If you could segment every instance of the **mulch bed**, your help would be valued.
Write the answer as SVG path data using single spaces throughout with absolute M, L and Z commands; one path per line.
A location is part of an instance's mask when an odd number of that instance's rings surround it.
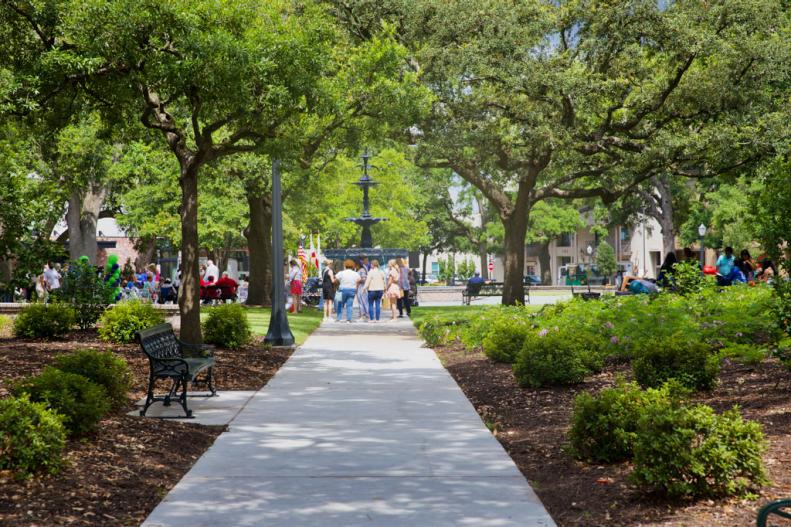
M 34 477 L 26 481 L 16 481 L 7 473 L 0 471 L 0 526 L 76 526 L 139 525 L 225 428 L 155 419 L 144 419 L 126 415 L 133 407 L 128 407 L 104 417 L 95 432 L 87 437 L 69 441 L 65 453 L 68 464 L 58 475 Z M 44 342 L 31 340 L 0 338 L 0 397 L 5 397 L 14 380 L 37 372 L 52 361 L 56 355 L 83 348 L 113 351 L 127 361 L 133 376 L 130 400 L 144 398 L 148 379 L 148 362 L 137 345 L 108 344 L 99 340 L 95 330 L 76 332 L 64 339 Z M 290 355 L 291 351 L 283 349 L 265 350 L 259 340 L 238 351 L 218 349 L 215 353 L 217 364 L 215 377 L 218 390 L 256 390 L 265 385 Z
M 577 461 L 564 451 L 574 398 L 580 391 L 596 391 L 614 384 L 617 373 L 628 376 L 628 367 L 614 365 L 579 386 L 551 389 L 523 389 L 518 386 L 508 365 L 495 364 L 481 354 L 467 352 L 460 344 L 436 349 L 443 363 L 531 484 L 553 518 L 560 527 L 630 526 L 697 527 L 754 525 L 757 510 L 767 501 L 791 497 L 791 374 L 777 362 L 766 361 L 754 367 L 730 363 L 723 364 L 719 386 L 710 393 L 699 396 L 697 401 L 710 405 L 719 411 L 739 405 L 744 416 L 762 424 L 770 448 L 764 457 L 771 483 L 762 490 L 758 501 L 735 499 L 691 501 L 673 501 L 646 494 L 629 482 L 630 465 L 626 463 L 611 465 L 592 465 Z

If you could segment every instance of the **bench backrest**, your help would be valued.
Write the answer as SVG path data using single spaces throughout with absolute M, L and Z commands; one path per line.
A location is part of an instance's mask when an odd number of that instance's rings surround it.
M 171 325 L 166 323 L 142 330 L 137 333 L 137 337 L 143 351 L 150 357 L 155 359 L 176 358 L 180 358 L 181 354 L 179 345 Z
M 468 283 L 467 286 L 467 293 L 474 296 L 479 294 L 481 290 L 483 283 Z

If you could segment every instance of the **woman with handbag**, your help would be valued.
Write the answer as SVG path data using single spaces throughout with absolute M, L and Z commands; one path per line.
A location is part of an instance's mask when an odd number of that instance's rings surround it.
M 397 309 L 398 301 L 404 293 L 400 286 L 400 270 L 397 266 L 394 260 L 389 260 L 388 265 L 387 282 L 386 295 L 389 301 L 392 315 L 391 320 L 398 320 Z
M 327 320 L 331 318 L 333 313 L 333 305 L 335 298 L 335 277 L 332 268 L 332 260 L 328 259 L 324 261 L 324 268 L 322 276 L 322 297 L 324 301 L 324 320 Z
M 386 284 L 386 279 L 385 274 L 380 268 L 378 260 L 375 259 L 371 261 L 371 268 L 368 273 L 364 288 L 368 291 L 369 315 L 371 323 L 380 321 L 381 308 L 381 304 Z

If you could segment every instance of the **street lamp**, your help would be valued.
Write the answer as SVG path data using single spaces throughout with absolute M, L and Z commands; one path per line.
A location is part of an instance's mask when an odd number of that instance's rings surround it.
M 705 237 L 707 230 L 706 226 L 704 224 L 700 224 L 698 228 L 698 232 L 700 237 L 700 260 L 701 272 L 705 266 L 705 247 L 704 243 L 705 241 Z
M 282 216 L 282 204 L 280 174 L 280 160 L 274 160 L 272 168 L 272 228 L 273 250 L 272 262 L 273 292 L 271 313 L 269 327 L 264 342 L 274 346 L 292 346 L 295 341 L 289 326 L 284 305 L 283 245 Z
M 586 249 L 586 251 L 589 257 L 589 263 L 592 263 L 592 257 L 593 249 L 591 245 L 588 245 Z

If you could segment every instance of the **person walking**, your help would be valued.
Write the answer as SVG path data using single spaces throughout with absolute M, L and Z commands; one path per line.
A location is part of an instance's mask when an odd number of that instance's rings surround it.
M 47 281 L 43 273 L 37 277 L 36 282 L 35 289 L 37 297 L 39 302 L 43 303 L 47 303 L 49 298 L 49 293 Z
M 357 291 L 357 287 L 360 281 L 360 276 L 355 270 L 355 264 L 352 260 L 348 259 L 344 261 L 344 270 L 336 274 L 336 279 L 341 295 L 341 300 L 337 310 L 336 318 L 337 322 L 341 322 L 342 314 L 345 307 L 346 315 L 347 324 L 352 322 L 353 301 Z
M 43 273 L 47 284 L 48 291 L 52 292 L 60 288 L 60 281 L 62 277 L 56 268 L 53 262 L 49 261 Z
M 357 272 L 360 277 L 360 281 L 358 285 L 356 298 L 360 309 L 360 320 L 366 322 L 370 319 L 369 304 L 365 285 L 367 278 L 368 271 L 361 258 L 357 264 Z
M 290 262 L 290 268 L 288 277 L 289 279 L 289 288 L 292 299 L 292 303 L 295 313 L 301 313 L 301 298 L 303 290 L 302 289 L 302 272 L 298 262 L 293 258 Z
M 331 318 L 333 313 L 333 306 L 335 295 L 335 275 L 332 269 L 332 260 L 328 259 L 324 261 L 324 269 L 322 275 L 322 297 L 324 301 L 324 320 L 327 320 Z
M 370 321 L 375 323 L 380 320 L 381 310 L 381 303 L 386 284 L 386 278 L 384 273 L 380 268 L 378 260 L 375 259 L 371 261 L 371 268 L 367 275 L 365 287 L 368 293 L 369 313 Z
M 411 315 L 411 306 L 409 296 L 410 287 L 409 278 L 409 270 L 402 258 L 396 258 L 396 266 L 399 272 L 399 286 L 401 290 L 401 296 L 397 302 L 398 313 L 399 313 L 398 317 L 403 318 L 405 311 L 408 317 Z
M 386 295 L 390 303 L 391 313 L 391 320 L 398 320 L 397 309 L 398 301 L 403 293 L 403 292 L 399 285 L 400 281 L 400 271 L 394 259 L 388 262 L 387 282 Z

